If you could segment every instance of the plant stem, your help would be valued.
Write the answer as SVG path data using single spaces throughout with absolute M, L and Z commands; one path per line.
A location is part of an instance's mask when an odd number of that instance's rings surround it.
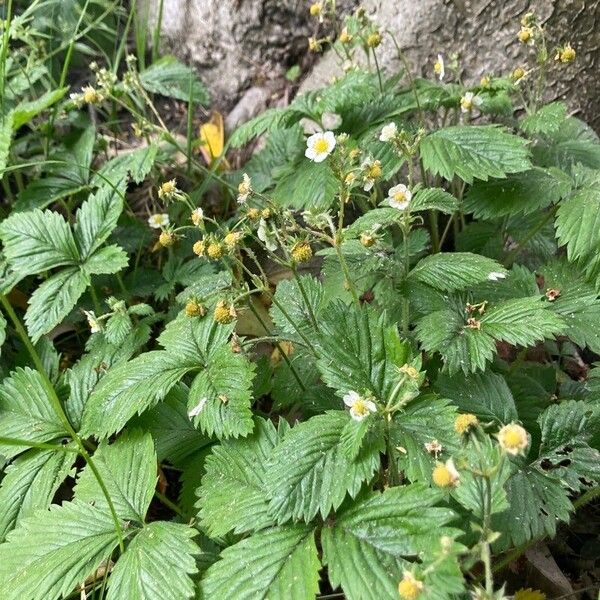
M 106 500 L 114 522 L 121 553 L 124 552 L 124 545 L 123 532 L 114 505 L 104 481 L 93 460 L 87 451 L 83 442 L 71 424 L 65 412 L 60 400 L 37 352 L 16 313 L 5 295 L 0 293 L 0 302 L 8 315 L 27 350 L 41 378 L 49 400 L 53 409 L 61 421 L 66 431 L 79 448 L 79 452 L 92 471 Z

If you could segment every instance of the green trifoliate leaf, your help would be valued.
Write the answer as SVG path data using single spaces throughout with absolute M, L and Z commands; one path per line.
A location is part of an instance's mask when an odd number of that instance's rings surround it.
M 437 554 L 441 548 L 441 538 L 447 536 L 450 540 L 457 532 L 446 526 L 455 515 L 450 509 L 434 506 L 443 497 L 439 491 L 429 489 L 422 483 L 386 489 L 383 493 L 374 492 L 337 514 L 334 522 L 326 524 L 322 531 L 323 561 L 327 566 L 330 580 L 333 586 L 341 586 L 348 600 L 398 600 L 398 583 L 403 577 L 403 571 L 411 569 L 411 564 L 405 559 L 417 556 Z
M 59 506 L 52 506 L 49 511 L 38 511 L 31 517 L 23 520 L 17 529 L 9 534 L 8 541 L 0 545 L 0 586 L 5 600 L 22 600 L 26 598 L 33 600 L 58 600 L 67 596 L 110 557 L 118 542 L 115 526 L 110 514 L 90 505 L 77 502 L 69 502 Z
M 313 600 L 319 590 L 319 563 L 313 528 L 305 525 L 290 525 L 269 529 L 255 534 L 224 550 L 221 554 L 221 558 L 207 570 L 200 584 L 202 598 L 213 600 L 294 600 Z
M 479 126 L 468 125 L 443 128 L 430 134 L 423 139 L 420 146 L 420 152 L 425 168 L 431 172 L 451 181 L 455 175 L 471 184 L 474 178 L 487 180 L 491 177 L 503 177 L 507 174 L 524 171 L 531 167 L 526 140 L 511 134 L 499 127 L 489 125 Z
M 504 533 L 498 544 L 499 549 L 519 545 L 536 538 L 555 535 L 558 521 L 567 521 L 573 508 L 569 496 L 571 490 L 577 491 L 583 487 L 585 481 L 597 484 L 600 478 L 600 453 L 588 445 L 597 427 L 597 418 L 586 402 L 566 401 L 547 408 L 538 418 L 541 435 L 540 446 L 529 450 L 527 458 L 514 463 L 511 476 L 505 485 L 510 509 L 495 516 L 494 528 Z
M 66 434 L 64 425 L 54 410 L 40 374 L 28 367 L 16 369 L 0 386 L 0 437 L 15 438 L 35 442 L 45 442 Z M 23 447 L 5 445 L 0 443 L 0 454 L 9 458 L 22 452 L 27 449 Z
M 220 445 L 215 446 L 206 461 L 205 474 L 198 492 L 201 523 L 211 537 L 223 536 L 231 531 L 237 534 L 260 530 L 275 524 L 268 512 L 267 489 L 266 485 L 267 465 L 274 448 L 281 440 L 282 434 L 276 430 L 271 422 L 258 419 L 251 435 L 243 439 L 223 441 Z
M 146 512 L 153 496 L 157 477 L 157 463 L 151 434 L 136 430 L 122 435 L 110 445 L 106 442 L 101 443 L 93 456 L 95 465 L 105 484 L 119 518 L 125 521 L 144 522 Z M 75 500 L 96 506 L 109 513 L 105 497 L 96 477 L 87 465 L 79 476 L 75 489 Z
M 188 526 L 176 523 L 157 521 L 147 525 L 138 533 L 117 562 L 110 576 L 108 589 L 107 600 L 182 600 L 194 597 L 194 585 L 190 575 L 197 572 L 195 557 L 201 551 L 191 538 L 197 535 L 197 531 Z
M 426 351 L 438 351 L 442 356 L 449 374 L 453 374 L 460 370 L 466 374 L 484 369 L 496 351 L 495 341 L 502 341 L 516 345 L 529 346 L 545 338 L 551 338 L 563 332 L 565 328 L 564 322 L 555 314 L 538 297 L 510 299 L 493 305 L 480 314 L 477 310 L 461 310 L 459 305 L 430 313 L 418 321 L 416 331 L 417 337 Z
M 364 482 L 369 480 L 379 466 L 379 453 L 382 449 L 382 439 L 374 440 L 373 444 L 363 447 L 358 457 L 351 461 L 343 448 L 341 434 L 349 418 L 348 414 L 340 411 L 332 411 L 322 415 L 316 416 L 295 426 L 274 449 L 267 470 L 266 479 L 268 494 L 270 499 L 269 512 L 280 523 L 293 519 L 311 520 L 318 512 L 325 518 L 332 508 L 337 509 L 348 494 L 355 498 Z

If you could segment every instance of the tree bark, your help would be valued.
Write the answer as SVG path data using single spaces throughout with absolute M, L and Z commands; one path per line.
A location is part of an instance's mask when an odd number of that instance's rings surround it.
M 548 82 L 548 100 L 565 99 L 573 112 L 600 131 L 600 79 L 596 70 L 600 60 L 600 0 L 364 0 L 363 5 L 380 27 L 393 33 L 416 74 L 432 77 L 432 66 L 439 51 L 446 56 L 458 52 L 464 82 L 475 84 L 485 74 L 505 75 L 532 57 L 535 50 L 516 41 L 520 18 L 527 12 L 534 11 L 546 28 L 550 53 L 558 45 L 570 42 L 577 52 L 575 63 L 551 67 Z M 308 19 L 308 2 L 294 0 L 164 0 L 163 36 L 165 46 L 198 67 L 200 73 L 211 89 L 217 106 L 228 108 L 248 87 L 279 79 L 289 66 L 306 60 L 307 37 L 314 32 L 314 20 Z M 324 85 L 341 70 L 334 52 L 328 52 L 314 63 L 300 89 L 312 89 Z M 395 47 L 390 37 L 386 35 L 377 51 L 380 66 L 391 72 L 400 68 Z M 155 17 L 158 0 L 145 0 L 149 5 L 150 21 Z M 347 13 L 354 8 L 355 1 L 349 0 L 337 9 Z

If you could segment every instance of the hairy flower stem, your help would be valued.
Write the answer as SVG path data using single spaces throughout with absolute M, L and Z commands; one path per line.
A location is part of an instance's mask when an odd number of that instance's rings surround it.
M 66 431 L 79 448 L 79 453 L 83 458 L 90 468 L 107 502 L 115 527 L 121 553 L 125 551 L 124 544 L 123 531 L 112 500 L 105 483 L 93 460 L 87 451 L 84 443 L 71 424 L 57 395 L 53 385 L 35 348 L 12 306 L 4 294 L 0 294 L 0 302 L 13 324 L 20 338 L 27 349 L 36 368 L 42 379 L 43 384 L 53 409 L 61 421 Z

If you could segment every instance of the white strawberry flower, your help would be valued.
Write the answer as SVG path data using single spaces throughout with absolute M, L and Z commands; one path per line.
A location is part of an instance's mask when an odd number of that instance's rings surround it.
M 482 98 L 472 92 L 466 92 L 461 98 L 460 103 L 461 107 L 461 111 L 464 113 L 468 112 L 475 108 L 479 107 L 482 103 Z
M 151 228 L 155 229 L 159 229 L 165 227 L 169 225 L 169 218 L 168 214 L 164 213 L 157 213 L 151 215 L 148 219 L 148 223 Z
M 205 406 L 207 401 L 207 397 L 202 397 L 199 401 L 196 406 L 193 407 L 188 413 L 188 417 L 191 419 L 197 416 L 198 416 Z
M 389 189 L 388 194 L 388 203 L 390 206 L 399 210 L 403 210 L 408 207 L 412 198 L 412 194 L 406 185 L 400 184 Z
M 204 217 L 204 213 L 202 208 L 201 207 L 197 207 L 192 211 L 191 215 L 191 219 L 194 225 L 198 226 L 202 221 Z
M 268 250 L 272 252 L 276 251 L 278 246 L 276 237 L 274 233 L 270 230 L 267 223 L 265 219 L 261 218 L 257 232 L 258 238 L 264 243 Z
M 100 323 L 95 315 L 93 311 L 83 311 L 86 317 L 90 328 L 90 332 L 93 334 L 102 331 L 102 327 Z
M 350 414 L 353 419 L 357 421 L 361 421 L 371 413 L 377 412 L 377 407 L 375 403 L 370 400 L 367 400 L 362 397 L 355 391 L 350 391 L 342 397 L 344 404 L 350 408 Z
M 396 123 L 392 122 L 383 127 L 379 136 L 379 140 L 383 142 L 388 142 L 395 138 L 397 134 L 397 128 Z
M 248 196 L 251 194 L 252 190 L 251 184 L 251 180 L 247 173 L 244 173 L 242 180 L 238 186 L 238 193 L 237 202 L 240 204 L 244 204 L 247 200 Z
M 319 132 L 312 135 L 307 139 L 307 147 L 305 151 L 305 156 L 314 162 L 319 163 L 326 159 L 336 146 L 335 134 L 331 131 L 327 131 L 325 132 Z
M 445 66 L 443 56 L 442 54 L 438 54 L 436 62 L 434 64 L 434 71 L 435 73 L 438 77 L 441 82 L 444 79 L 445 75 Z

